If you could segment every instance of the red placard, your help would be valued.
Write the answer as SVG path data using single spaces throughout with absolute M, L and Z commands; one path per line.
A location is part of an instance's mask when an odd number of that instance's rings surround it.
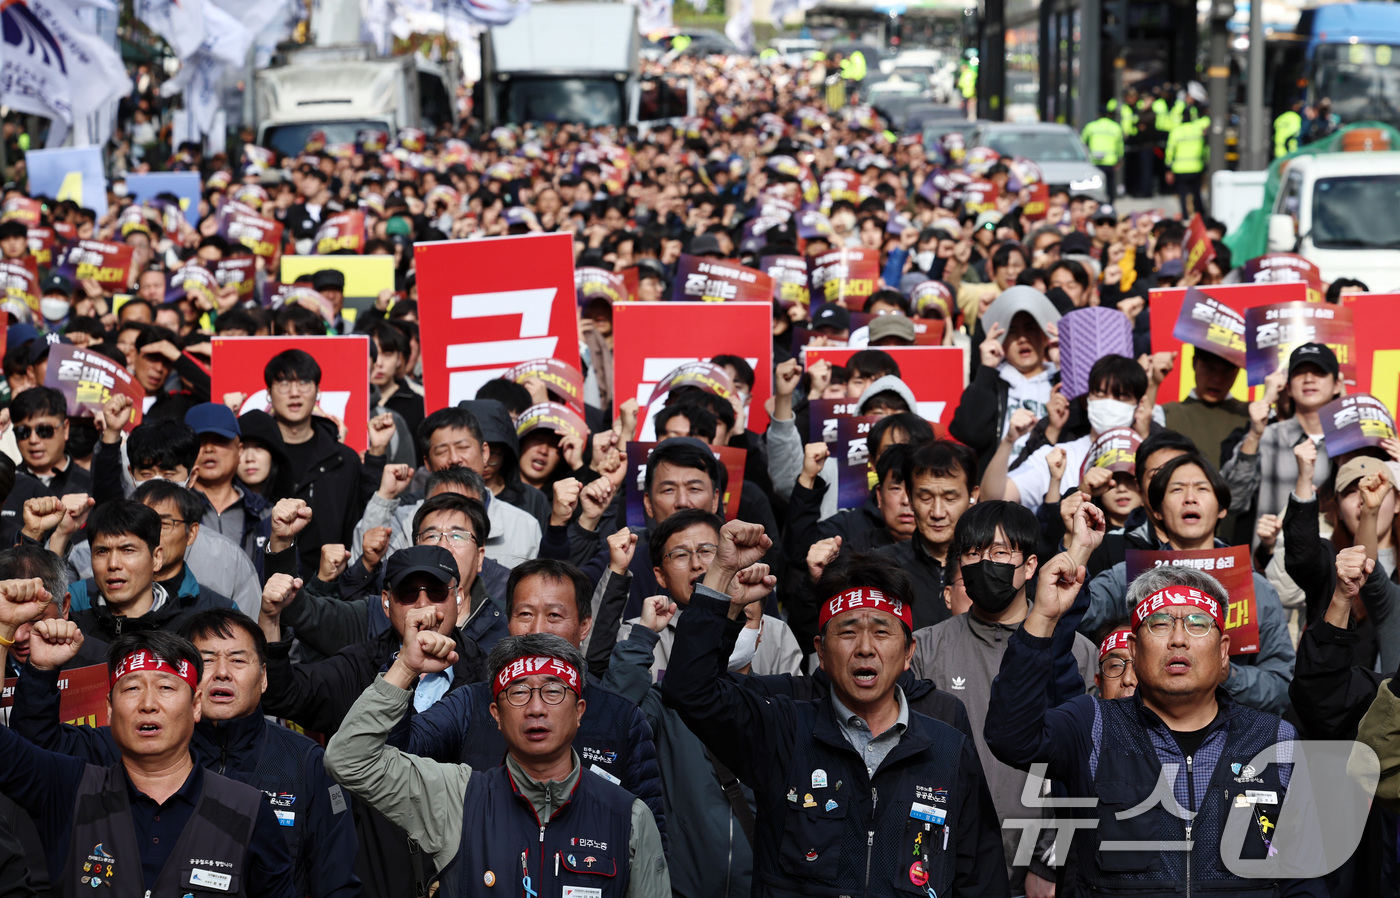
M 1029 221 L 1040 221 L 1045 219 L 1048 213 L 1049 183 L 1039 182 L 1029 187 L 1029 195 L 1023 206 L 1023 214 Z
M 93 280 L 106 289 L 118 292 L 127 290 L 131 284 L 134 247 L 128 244 L 96 240 L 81 240 L 69 250 L 62 264 L 74 269 L 74 280 Z
M 1188 287 L 1151 290 L 1149 305 L 1153 352 L 1180 352 L 1177 364 L 1159 388 L 1158 403 L 1184 400 L 1194 388 L 1194 377 L 1191 366 L 1193 347 L 1180 341 L 1174 334 Z M 1304 300 L 1306 296 L 1306 286 L 1300 282 L 1289 283 L 1228 285 L 1193 288 L 1242 314 L 1246 309 L 1271 303 Z M 1236 382 L 1236 395 L 1243 399 L 1249 395 L 1242 375 Z
M 584 413 L 583 391 L 584 387 L 584 377 L 580 371 L 556 359 L 536 359 L 517 365 L 500 376 L 520 384 L 532 378 L 537 378 L 544 382 L 547 389 L 558 396 L 580 414 Z
M 101 664 L 65 670 L 60 673 L 57 685 L 60 694 L 59 717 L 63 723 L 97 728 L 108 725 L 108 697 L 110 693 L 107 666 Z M 7 724 L 17 678 L 4 679 L 3 697 L 0 703 Z
M 0 284 L 4 289 L 4 299 L 23 302 L 31 311 L 37 313 L 39 309 L 39 287 L 37 273 L 37 261 L 32 255 L 21 260 L 8 260 L 0 261 Z
M 731 354 L 746 359 L 754 369 L 756 382 L 748 406 L 748 431 L 764 432 L 769 424 L 764 404 L 772 392 L 771 300 L 760 303 L 705 303 L 683 302 L 659 303 L 620 303 L 614 307 L 614 366 L 613 397 L 617 405 L 634 398 L 645 409 L 658 382 L 684 363 L 709 360 L 720 354 Z
M 216 261 L 214 271 L 217 282 L 221 288 L 236 284 L 240 303 L 253 299 L 256 282 L 256 258 L 249 256 L 236 256 Z
M 967 211 L 977 213 L 997 211 L 997 201 L 1001 192 L 997 185 L 989 180 L 980 179 L 973 181 L 965 187 L 965 207 Z
M 42 218 L 42 204 L 37 200 L 25 197 L 13 197 L 4 201 L 3 206 L 0 206 L 0 221 L 17 220 L 29 227 L 36 227 L 40 225 Z
M 277 254 L 281 246 L 284 227 L 282 223 L 264 218 L 249 207 L 241 203 L 230 202 L 221 207 L 218 217 L 219 224 L 218 233 L 231 242 L 246 247 L 259 257 L 270 258 Z
M 436 409 L 475 397 L 478 387 L 520 363 L 550 356 L 580 369 L 579 342 L 571 234 L 557 233 L 417 244 L 415 250 L 426 408 Z
M 1225 589 L 1228 596 L 1215 596 L 1225 616 L 1225 632 L 1230 638 L 1230 655 L 1257 654 L 1259 650 L 1259 619 L 1248 545 L 1234 547 L 1176 551 L 1152 551 L 1129 549 L 1126 553 L 1126 571 L 1129 584 L 1141 573 L 1153 568 L 1167 566 L 1195 568 L 1216 578 Z
M 1396 335 L 1400 333 L 1400 294 L 1356 294 L 1345 296 L 1344 306 L 1352 311 L 1354 321 L 1359 323 L 1354 332 L 1355 341 L 1353 358 L 1356 368 L 1357 387 L 1349 392 L 1368 392 L 1385 404 L 1393 416 L 1400 417 L 1400 398 L 1396 395 L 1400 387 L 1400 347 L 1396 341 Z
M 773 280 L 764 272 L 755 270 L 731 261 L 699 257 L 683 254 L 679 257 L 673 290 L 673 299 L 680 301 L 726 302 L 770 302 L 773 294 Z
M 810 286 L 811 304 L 816 305 L 844 300 L 846 308 L 856 311 L 863 310 L 868 299 L 878 288 L 880 272 L 878 251 L 862 249 L 842 249 L 820 255 L 810 262 Z
M 1204 273 L 1209 264 L 1215 257 L 1215 251 L 1201 214 L 1196 212 L 1189 224 L 1187 234 L 1183 243 L 1183 263 L 1186 272 Z
M 101 408 L 114 393 L 124 394 L 133 401 L 123 432 L 129 433 L 141 420 L 146 392 L 125 368 L 104 355 L 68 344 L 53 344 L 50 350 L 44 385 L 59 390 L 66 398 L 69 417 L 97 418 L 102 415 Z
M 57 236 L 54 229 L 45 227 L 31 227 L 28 231 L 28 238 L 29 252 L 39 266 L 50 267 L 53 262 L 53 250 L 57 242 Z
M 1349 383 L 1355 383 L 1356 372 L 1351 350 L 1354 340 L 1353 312 L 1350 308 L 1322 303 L 1290 302 L 1252 308 L 1246 312 L 1246 371 L 1250 385 L 1263 385 L 1267 377 L 1287 365 L 1294 350 L 1307 343 L 1322 343 L 1332 349 L 1339 363 L 1342 377 Z
M 934 346 L 911 346 L 907 347 L 873 347 L 891 355 L 899 365 L 902 379 L 914 393 L 918 406 L 917 412 L 931 422 L 942 426 L 934 428 L 936 433 L 943 434 L 959 402 L 964 388 L 965 366 L 963 351 L 958 347 Z M 859 349 L 822 347 L 805 349 L 805 364 L 809 366 L 819 360 L 825 360 L 834 365 L 843 365 Z
M 350 211 L 336 214 L 327 219 L 317 231 L 314 242 L 315 254 L 324 255 L 339 251 L 350 250 L 356 253 L 363 253 L 365 245 L 365 214 L 360 211 Z
M 219 402 L 228 393 L 248 394 L 238 414 L 257 409 L 271 412 L 270 397 L 264 383 L 263 372 L 268 361 L 285 350 L 300 348 L 315 358 L 322 371 L 317 411 L 341 419 L 347 429 L 345 444 L 362 454 L 368 447 L 367 433 L 369 402 L 369 338 L 363 335 L 328 337 L 283 336 L 275 337 L 215 337 L 212 341 L 212 397 Z

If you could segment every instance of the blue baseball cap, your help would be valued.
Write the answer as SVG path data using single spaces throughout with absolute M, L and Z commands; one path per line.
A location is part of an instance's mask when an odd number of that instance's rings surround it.
M 232 410 L 224 405 L 211 402 L 195 405 L 187 411 L 184 419 L 186 424 L 198 435 L 213 433 L 228 439 L 241 438 L 241 432 L 237 418 Z

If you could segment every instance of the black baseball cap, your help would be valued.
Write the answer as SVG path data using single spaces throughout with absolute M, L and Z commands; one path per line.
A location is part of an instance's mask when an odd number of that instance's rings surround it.
M 432 575 L 444 584 L 459 578 L 458 569 L 455 559 L 449 551 L 441 546 L 423 545 L 404 548 L 390 555 L 387 561 L 385 581 L 391 591 L 395 589 L 410 575 L 416 573 L 427 573 Z
M 1340 377 L 1340 367 L 1337 357 L 1331 348 L 1324 344 L 1316 343 L 1306 343 L 1296 348 L 1289 357 L 1288 374 L 1290 380 L 1301 365 L 1312 364 L 1327 373 L 1335 377 Z
M 849 312 L 845 308 L 832 304 L 824 304 L 817 308 L 812 317 L 812 329 L 827 327 L 840 331 L 849 331 L 851 323 Z

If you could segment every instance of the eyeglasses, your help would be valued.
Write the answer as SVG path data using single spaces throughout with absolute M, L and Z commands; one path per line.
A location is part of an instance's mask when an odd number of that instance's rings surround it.
M 307 392 L 316 390 L 316 383 L 308 380 L 294 379 L 283 379 L 274 381 L 271 385 L 271 390 L 280 395 L 285 395 L 294 392 Z
M 666 553 L 663 557 L 668 567 L 676 569 L 683 569 L 690 566 L 694 557 L 698 557 L 701 562 L 707 564 L 711 563 L 717 555 L 718 545 L 706 543 L 693 550 L 686 548 L 678 548 Z
M 160 516 L 162 532 L 167 532 L 174 529 L 177 524 L 182 525 L 188 525 L 190 522 L 184 519 L 180 519 L 164 516 Z
M 571 690 L 563 684 L 558 682 L 548 682 L 541 686 L 532 687 L 524 683 L 517 683 L 513 684 L 503 691 L 506 702 L 513 707 L 524 707 L 530 703 L 534 694 L 538 692 L 542 701 L 549 705 L 560 705 Z
M 445 584 L 434 584 L 415 587 L 404 586 L 392 591 L 393 598 L 396 603 L 410 606 L 416 604 L 420 594 L 426 594 L 430 602 L 438 604 L 448 601 L 451 596 L 452 590 Z
M 39 438 L 45 440 L 52 439 L 57 432 L 57 426 L 49 424 L 42 424 L 31 427 L 30 425 L 21 424 L 14 427 L 15 438 L 19 441 L 25 441 L 33 434 L 37 434 Z
M 1018 553 L 1003 546 L 995 545 L 984 551 L 978 548 L 968 548 L 962 552 L 960 559 L 963 564 L 972 564 L 984 560 L 988 560 L 999 563 L 1012 563 L 1014 558 Z
M 1215 625 L 1215 621 L 1210 615 L 1203 613 L 1192 613 L 1179 617 L 1166 612 L 1155 612 L 1147 617 L 1144 622 L 1149 632 L 1155 636 L 1167 636 L 1174 632 L 1179 621 L 1183 624 L 1188 635 L 1195 637 L 1202 637 L 1208 634 Z
M 1121 677 L 1125 672 L 1127 667 L 1132 663 L 1131 659 L 1113 658 L 1108 658 L 1100 665 L 1100 671 L 1103 676 L 1110 679 L 1116 679 Z
M 476 536 L 470 531 L 459 528 L 447 531 L 441 531 L 434 529 L 421 532 L 416 542 L 420 545 L 441 545 L 444 539 L 448 541 L 449 547 L 461 547 L 470 542 L 476 542 Z

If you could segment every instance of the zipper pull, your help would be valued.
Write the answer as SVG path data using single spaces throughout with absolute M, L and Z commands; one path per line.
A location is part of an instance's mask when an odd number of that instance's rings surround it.
M 559 852 L 556 852 L 555 861 L 555 877 L 557 878 L 559 874 L 560 856 Z
M 543 844 L 545 837 L 546 826 L 541 824 L 540 831 L 540 843 Z

